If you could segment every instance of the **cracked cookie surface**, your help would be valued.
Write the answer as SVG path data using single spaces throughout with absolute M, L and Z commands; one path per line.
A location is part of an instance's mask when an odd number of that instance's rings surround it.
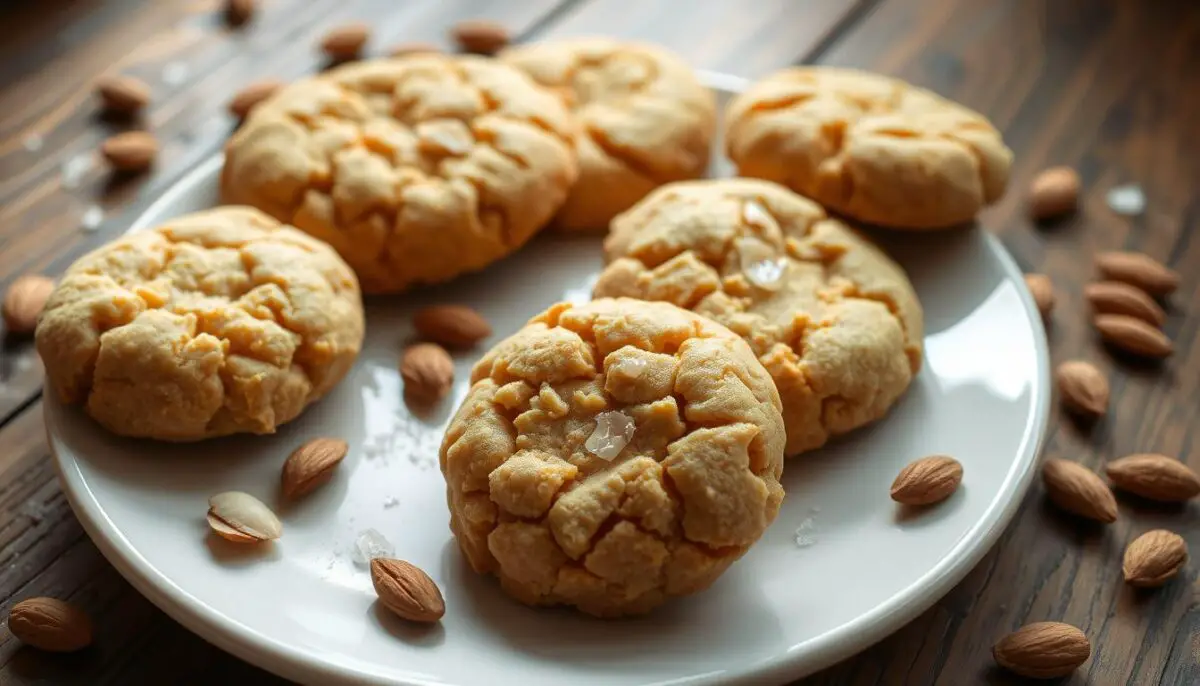
M 186 442 L 236 433 L 271 433 L 329 390 L 351 369 L 363 341 L 364 325 L 359 286 L 351 269 L 326 245 L 249 207 L 229 207 L 179 217 L 158 227 L 128 234 L 82 257 L 69 268 L 45 306 L 35 337 L 51 388 L 64 403 L 79 404 L 103 426 L 120 435 Z
M 843 434 L 882 417 L 910 384 L 922 361 L 923 313 L 907 275 L 881 250 L 840 221 L 829 217 L 819 205 L 772 182 L 744 179 L 680 182 L 662 187 L 615 220 L 604 246 L 608 263 L 594 289 L 595 297 L 630 297 L 669 302 L 711 318 L 743 337 L 773 378 L 782 400 L 789 456 L 819 447 L 833 436 Z
M 669 304 L 603 298 L 584 305 L 558 304 L 532 319 L 528 325 L 490 350 L 474 367 L 471 389 L 448 427 L 440 452 L 454 535 L 474 570 L 497 575 L 504 589 L 523 603 L 538 605 L 569 604 L 596 616 L 645 613 L 669 598 L 704 590 L 758 539 L 777 514 L 782 498 L 783 430 L 779 397 L 771 380 L 743 340 L 720 325 Z
M 678 56 L 658 46 L 600 38 L 578 38 L 526 45 L 505 50 L 499 57 L 531 75 L 537 82 L 560 93 L 580 122 L 575 144 L 579 155 L 579 179 L 556 217 L 555 226 L 565 230 L 606 231 L 610 220 L 665 182 L 702 177 L 708 165 L 715 126 L 715 95 L 700 83 L 692 69 Z
M 356 271 L 365 292 L 400 292 L 415 285 L 441 282 L 484 267 L 516 250 L 541 229 L 561 206 L 578 173 L 573 145 L 575 124 L 559 99 L 515 68 L 486 58 L 424 54 L 395 59 L 356 62 L 288 85 L 256 108 L 227 144 L 221 191 L 226 201 L 252 205 L 331 244 Z
M 981 114 L 903 81 L 861 71 L 824 67 L 798 67 L 781 70 L 751 85 L 731 102 L 726 111 L 726 152 L 738 167 L 739 175 L 777 181 L 847 217 L 888 227 L 913 230 L 942 228 L 965 223 L 1004 193 L 1013 156 L 994 127 Z

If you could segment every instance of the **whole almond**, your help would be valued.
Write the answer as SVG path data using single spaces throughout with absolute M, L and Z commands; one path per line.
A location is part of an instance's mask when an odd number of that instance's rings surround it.
M 1032 217 L 1038 220 L 1046 219 L 1074 212 L 1077 208 L 1081 184 L 1078 174 L 1070 167 L 1053 167 L 1038 173 L 1031 182 L 1028 197 L 1029 210 Z
M 918 506 L 940 502 L 950 496 L 960 485 L 963 475 L 962 465 L 952 457 L 941 455 L 933 455 L 911 462 L 900 471 L 892 484 L 890 493 L 893 500 L 902 504 Z
M 277 539 L 282 535 L 282 524 L 273 512 L 263 503 L 249 494 L 237 491 L 229 491 L 212 496 L 209 500 L 208 522 L 213 531 L 228 540 L 244 543 L 258 542 Z
M 1104 340 L 1115 347 L 1135 355 L 1151 358 L 1165 358 L 1173 353 L 1173 343 L 1163 332 L 1140 319 L 1126 315 L 1112 314 L 1102 314 L 1096 316 L 1093 322 L 1094 327 Z
M 146 170 L 153 164 L 158 152 L 158 142 L 152 134 L 142 131 L 131 131 L 113 136 L 104 141 L 101 148 L 101 152 L 113 169 L 123 172 L 138 172 Z
M 1084 287 L 1084 295 L 1095 312 L 1099 314 L 1122 314 L 1140 319 L 1156 327 L 1161 327 L 1166 319 L 1164 309 L 1144 291 L 1128 284 L 1117 281 L 1092 282 Z
M 493 55 L 508 45 L 510 41 L 510 35 L 508 31 L 503 25 L 493 21 L 480 19 L 461 21 L 454 25 L 451 31 L 451 37 L 465 52 L 484 55 Z
M 459 305 L 437 305 L 421 309 L 414 316 L 413 323 L 419 335 L 434 342 L 451 347 L 470 347 L 492 334 L 491 325 L 476 311 L 470 307 Z
M 71 603 L 49 597 L 35 597 L 16 603 L 10 610 L 8 625 L 12 634 L 26 644 L 45 651 L 56 652 L 72 652 L 87 647 L 92 642 L 93 634 L 92 622 L 86 613 Z
M 1042 274 L 1025 274 L 1025 281 L 1039 312 L 1043 318 L 1048 317 L 1055 303 L 1055 295 L 1052 283 L 1048 277 Z
M 256 0 L 226 0 L 225 7 L 225 17 L 228 24 L 235 27 L 243 25 L 252 18 L 256 10 Z
M 1091 650 L 1089 641 L 1082 631 L 1071 625 L 1058 622 L 1037 622 L 1025 626 L 1001 639 L 993 648 L 993 657 L 999 665 L 1021 676 L 1038 679 L 1058 678 L 1069 675 L 1089 658 Z
M 100 78 L 95 85 L 104 110 L 111 113 L 129 116 L 138 113 L 150 102 L 151 90 L 144 82 L 133 77 L 121 75 L 111 75 Z
M 338 27 L 327 33 L 321 42 L 321 49 L 331 60 L 339 62 L 353 60 L 359 56 L 370 35 L 370 28 L 364 23 L 353 23 Z
M 1179 274 L 1145 253 L 1112 251 L 1098 254 L 1095 260 L 1098 271 L 1107 279 L 1127 283 L 1155 296 L 1163 296 L 1172 293 L 1178 286 L 1180 282 Z
M 1115 498 L 1110 490 L 1096 474 L 1080 464 L 1060 459 L 1047 459 L 1043 465 L 1042 476 L 1050 500 L 1061 509 L 1083 517 L 1106 523 L 1114 522 L 1117 517 L 1117 506 Z
M 1125 550 L 1122 568 L 1125 581 L 1132 586 L 1147 588 L 1162 586 L 1179 572 L 1188 558 L 1187 544 L 1181 536 L 1166 530 L 1152 530 L 1140 536 L 1129 544 Z
M 55 287 L 55 281 L 42 275 L 21 275 L 10 284 L 4 296 L 2 310 L 6 331 L 11 334 L 22 335 L 34 333 L 39 317 Z
M 1165 455 L 1155 454 L 1134 454 L 1112 461 L 1106 465 L 1106 474 L 1113 485 L 1122 490 L 1153 500 L 1163 502 L 1184 502 L 1200 494 L 1200 477 L 1184 463 Z
M 285 497 L 290 499 L 302 496 L 327 481 L 348 452 L 348 446 L 345 441 L 333 438 L 315 438 L 305 443 L 292 452 L 282 468 L 281 481 L 281 489 Z
M 435 582 L 422 570 L 406 561 L 384 558 L 375 558 L 370 561 L 370 567 L 372 582 L 380 602 L 390 610 L 402 618 L 417 622 L 430 623 L 440 620 L 446 611 L 443 597 Z
M 398 44 L 388 49 L 387 54 L 391 57 L 401 57 L 418 54 L 432 54 L 441 53 L 443 49 L 434 43 L 416 41 Z
M 1060 364 L 1056 371 L 1056 379 L 1060 392 L 1062 402 L 1070 411 L 1089 416 L 1101 416 L 1107 411 L 1110 395 L 1109 382 L 1102 372 L 1092 364 L 1081 360 L 1072 360 Z
M 402 358 L 400 372 L 404 382 L 405 393 L 420 402 L 431 402 L 442 399 L 450 390 L 454 375 L 453 361 L 447 351 L 437 344 L 429 343 L 418 343 L 407 348 Z
M 284 85 L 280 80 L 268 79 L 249 84 L 236 93 L 230 102 L 228 107 L 231 114 L 240 119 L 244 119 L 250 113 L 253 108 L 277 92 Z

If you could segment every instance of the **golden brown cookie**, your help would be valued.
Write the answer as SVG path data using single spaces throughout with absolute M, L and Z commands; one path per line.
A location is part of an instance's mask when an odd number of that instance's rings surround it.
M 605 246 L 608 263 L 593 292 L 598 297 L 624 296 L 670 302 L 714 319 L 743 337 L 773 378 L 781 396 L 787 435 L 786 455 L 793 455 L 822 446 L 830 437 L 847 432 L 882 417 L 909 385 L 921 363 L 923 313 L 904 271 L 874 245 L 836 219 L 830 218 L 817 204 L 774 183 L 744 179 L 680 182 L 659 189 L 615 220 Z
M 559 99 L 514 68 L 487 58 L 422 54 L 395 59 L 356 62 L 289 85 L 258 105 L 228 143 L 221 187 L 226 201 L 252 205 L 331 244 L 356 271 L 365 292 L 399 292 L 417 284 L 441 282 L 483 267 L 516 250 L 549 221 L 562 204 L 577 174 L 574 149 L 574 122 Z
M 500 57 L 531 75 L 536 81 L 559 92 L 580 121 L 576 144 L 579 155 L 580 176 L 554 223 L 564 230 L 606 231 L 610 220 L 665 182 L 702 177 L 708 165 L 715 124 L 715 96 L 699 82 L 691 68 L 677 55 L 653 45 L 600 38 L 582 38 L 531 44 L 506 50 Z
M 669 304 L 606 298 L 581 306 L 559 303 L 531 320 L 525 328 L 495 346 L 474 368 L 472 388 L 447 429 L 440 454 L 451 513 L 451 529 L 475 571 L 495 574 L 509 593 L 526 604 L 569 604 L 596 616 L 645 613 L 670 597 L 703 591 L 752 545 L 776 516 L 784 493 L 780 485 L 784 437 L 779 398 L 771 380 L 745 343 L 722 326 Z
M 781 70 L 752 85 L 730 103 L 726 115 L 726 148 L 740 175 L 777 181 L 852 219 L 900 229 L 939 229 L 965 223 L 1004 193 L 1013 156 L 994 127 L 982 115 L 906 82 L 867 72 L 825 67 L 799 67 Z
M 176 218 L 158 227 L 128 234 L 82 257 L 68 269 L 47 304 L 36 332 L 37 347 L 45 366 L 50 389 L 65 403 L 82 404 L 92 417 L 116 434 L 176 441 L 188 441 L 236 433 L 271 433 L 332 388 L 351 368 L 362 344 L 364 329 L 361 295 L 354 274 L 330 247 L 249 207 L 227 207 Z

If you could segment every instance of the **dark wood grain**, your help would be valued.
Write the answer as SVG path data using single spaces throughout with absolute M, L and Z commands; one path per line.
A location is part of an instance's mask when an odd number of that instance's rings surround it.
M 1113 410 L 1096 426 L 1081 428 L 1056 414 L 1045 453 L 1094 465 L 1134 451 L 1155 451 L 1178 456 L 1200 470 L 1196 426 L 1200 417 L 1200 309 L 1191 306 L 1200 292 L 1200 12 L 1192 0 L 818 0 L 811 2 L 764 0 L 751 10 L 723 0 L 694 0 L 684 12 L 674 0 L 267 0 L 251 26 L 236 32 L 223 26 L 216 1 L 28 0 L 0 8 L 8 39 L 0 45 L 0 287 L 27 270 L 56 274 L 83 251 L 112 237 L 155 196 L 220 145 L 232 126 L 224 105 L 239 85 L 264 77 L 291 78 L 323 66 L 314 46 L 325 29 L 345 20 L 369 18 L 376 31 L 371 52 L 405 40 L 445 41 L 445 29 L 457 19 L 482 16 L 500 20 L 524 38 L 608 34 L 659 42 L 680 52 L 696 66 L 753 77 L 795 61 L 863 67 L 904 77 L 976 108 L 994 120 L 1017 154 L 1011 191 L 981 222 L 998 233 L 1025 269 L 1050 274 L 1059 293 L 1049 335 L 1055 361 L 1082 357 L 1096 363 L 1113 377 Z M 1029 621 L 1057 619 L 1081 626 L 1095 646 L 1093 658 L 1066 685 L 1200 684 L 1200 620 L 1193 571 L 1154 593 L 1134 593 L 1121 583 L 1119 558 L 1125 544 L 1140 532 L 1162 526 L 1182 533 L 1195 551 L 1200 544 L 1195 507 L 1170 509 L 1122 500 L 1121 520 L 1109 527 L 1084 527 L 1051 509 L 1036 485 L 998 546 L 944 599 L 905 628 L 862 654 L 803 682 L 815 686 L 1022 684 L 992 666 L 991 645 L 1001 635 Z M 286 683 L 215 649 L 166 617 L 122 580 L 83 533 L 58 487 L 47 453 L 39 398 L 42 370 L 27 341 L 6 337 L 0 356 L 0 614 L 25 597 L 44 594 L 76 600 L 94 615 L 103 641 L 77 656 L 47 656 L 23 647 L 0 627 L 0 684 Z M 1170 302 L 1166 331 L 1176 342 L 1176 355 L 1161 365 L 1148 366 L 1108 354 L 1088 326 L 1081 288 L 1092 278 L 1091 254 L 1113 248 L 1144 250 L 1179 269 L 1185 282 Z M 1079 215 L 1044 227 L 1026 220 L 1022 190 L 1035 172 L 1054 163 L 1079 168 L 1086 188 Z M 141 178 L 113 180 L 92 156 L 96 146 L 110 131 L 151 128 L 165 143 L 155 171 Z M 102 73 L 119 72 L 143 77 L 154 89 L 154 105 L 139 122 L 104 121 L 95 115 L 89 85 Z M 1117 217 L 1104 204 L 1108 188 L 1138 182 L 1148 194 L 1148 212 L 1136 218 Z M 96 204 L 107 216 L 96 232 L 82 232 L 79 219 Z M 76 159 L 84 170 L 77 185 L 63 183 L 63 165 Z

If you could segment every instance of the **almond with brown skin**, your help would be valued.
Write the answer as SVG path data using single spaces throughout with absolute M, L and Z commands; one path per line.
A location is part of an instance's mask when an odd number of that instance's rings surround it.
M 1056 379 L 1060 392 L 1062 403 L 1071 411 L 1088 416 L 1101 416 L 1107 411 L 1110 395 L 1110 387 L 1107 379 L 1101 371 L 1090 363 L 1080 360 L 1072 360 L 1060 364 L 1056 371 Z
M 1037 622 L 1025 626 L 1001 639 L 993 648 L 993 657 L 999 665 L 1021 676 L 1038 679 L 1047 679 L 1067 676 L 1090 658 L 1090 643 L 1082 631 L 1071 625 L 1059 622 Z
M 510 41 L 510 35 L 508 31 L 503 25 L 493 21 L 480 19 L 459 21 L 451 30 L 451 37 L 465 52 L 484 55 L 493 55 L 508 45 Z
M 1025 281 L 1039 312 L 1043 318 L 1048 317 L 1055 303 L 1055 295 L 1052 283 L 1048 277 L 1042 274 L 1025 274 Z
M 1074 212 L 1077 208 L 1081 184 L 1079 177 L 1075 170 L 1068 167 L 1054 167 L 1042 171 L 1033 178 L 1028 195 L 1028 203 L 1031 216 L 1037 220 L 1047 219 Z
M 1096 474 L 1080 464 L 1060 459 L 1046 459 L 1042 469 L 1042 475 L 1047 494 L 1051 501 L 1061 509 L 1083 517 L 1106 523 L 1114 522 L 1117 517 L 1117 503 L 1111 491 Z
M 1162 307 L 1144 291 L 1128 284 L 1117 281 L 1105 281 L 1088 284 L 1084 289 L 1084 295 L 1096 314 L 1118 314 L 1134 317 L 1160 328 L 1165 323 L 1166 315 Z
M 470 307 L 459 305 L 437 305 L 424 308 L 415 313 L 413 323 L 419 335 L 434 342 L 451 347 L 470 347 L 492 334 L 491 325 L 476 311 Z
M 351 23 L 334 29 L 325 35 L 321 42 L 321 49 L 330 59 L 336 62 L 348 61 L 357 59 L 370 36 L 370 28 L 364 23 Z
M 391 57 L 401 57 L 418 54 L 436 54 L 442 52 L 442 48 L 435 44 L 427 42 L 414 41 L 398 44 L 388 49 L 387 54 Z
M 158 152 L 158 143 L 155 137 L 148 132 L 140 131 L 132 131 L 113 136 L 104 141 L 101 148 L 101 152 L 114 170 L 131 173 L 144 171 L 150 167 L 154 162 Z
M 436 622 L 441 619 L 445 612 L 445 606 L 443 597 L 435 582 L 421 569 L 405 561 L 385 558 L 377 558 L 370 561 L 370 566 L 372 582 L 380 602 L 391 611 L 403 618 L 414 622 L 429 623 Z
M 5 293 L 2 308 L 2 312 L 7 333 L 18 335 L 26 335 L 34 332 L 40 315 L 45 305 L 55 288 L 55 281 L 42 275 L 22 275 L 12 282 Z
M 281 477 L 281 490 L 286 498 L 293 499 L 306 494 L 330 479 L 334 470 L 344 458 L 349 450 L 346 441 L 333 438 L 315 438 L 303 444 L 290 455 L 283 467 Z
M 948 498 L 960 485 L 963 475 L 962 465 L 952 457 L 941 455 L 933 455 L 911 462 L 901 470 L 891 486 L 891 497 L 894 501 L 907 505 L 920 506 L 933 504 Z
M 1102 314 L 1096 316 L 1093 322 L 1094 327 L 1104 340 L 1115 347 L 1132 354 L 1144 357 L 1160 359 L 1170 356 L 1173 352 L 1173 343 L 1163 332 L 1140 319 L 1126 315 L 1112 314 Z
M 1107 279 L 1127 283 L 1155 296 L 1165 296 L 1175 291 L 1180 282 L 1180 275 L 1146 253 L 1111 251 L 1098 254 L 1095 259 L 1098 271 Z
M 453 360 L 445 349 L 434 343 L 418 343 L 407 348 L 401 360 L 400 371 L 404 384 L 405 395 L 421 402 L 433 402 L 441 399 L 448 393 L 452 385 L 454 374 Z
M 86 613 L 71 603 L 47 597 L 29 598 L 15 604 L 10 611 L 8 626 L 13 635 L 28 645 L 48 652 L 74 652 L 90 645 L 93 637 L 92 622 Z
M 1115 487 L 1148 499 L 1163 502 L 1184 502 L 1200 494 L 1200 477 L 1184 463 L 1165 455 L 1155 454 L 1134 454 L 1112 461 L 1106 465 L 1106 472 L 1109 479 Z
M 256 0 L 226 0 L 224 13 L 227 23 L 231 26 L 237 27 L 242 25 L 249 21 L 255 13 L 257 4 Z
M 229 112 L 239 119 L 244 119 L 251 111 L 257 105 L 268 98 L 280 89 L 284 84 L 280 80 L 268 79 L 249 84 L 236 93 L 229 104 Z
M 139 112 L 150 102 L 151 90 L 144 82 L 133 77 L 121 75 L 109 75 L 101 78 L 95 85 L 104 110 L 111 113 L 127 116 L 132 116 Z
M 1177 574 L 1182 568 L 1188 557 L 1187 545 L 1183 538 L 1172 532 L 1165 530 L 1152 530 L 1140 536 L 1129 544 L 1125 550 L 1122 568 L 1125 582 L 1135 587 L 1150 588 L 1162 586 Z

